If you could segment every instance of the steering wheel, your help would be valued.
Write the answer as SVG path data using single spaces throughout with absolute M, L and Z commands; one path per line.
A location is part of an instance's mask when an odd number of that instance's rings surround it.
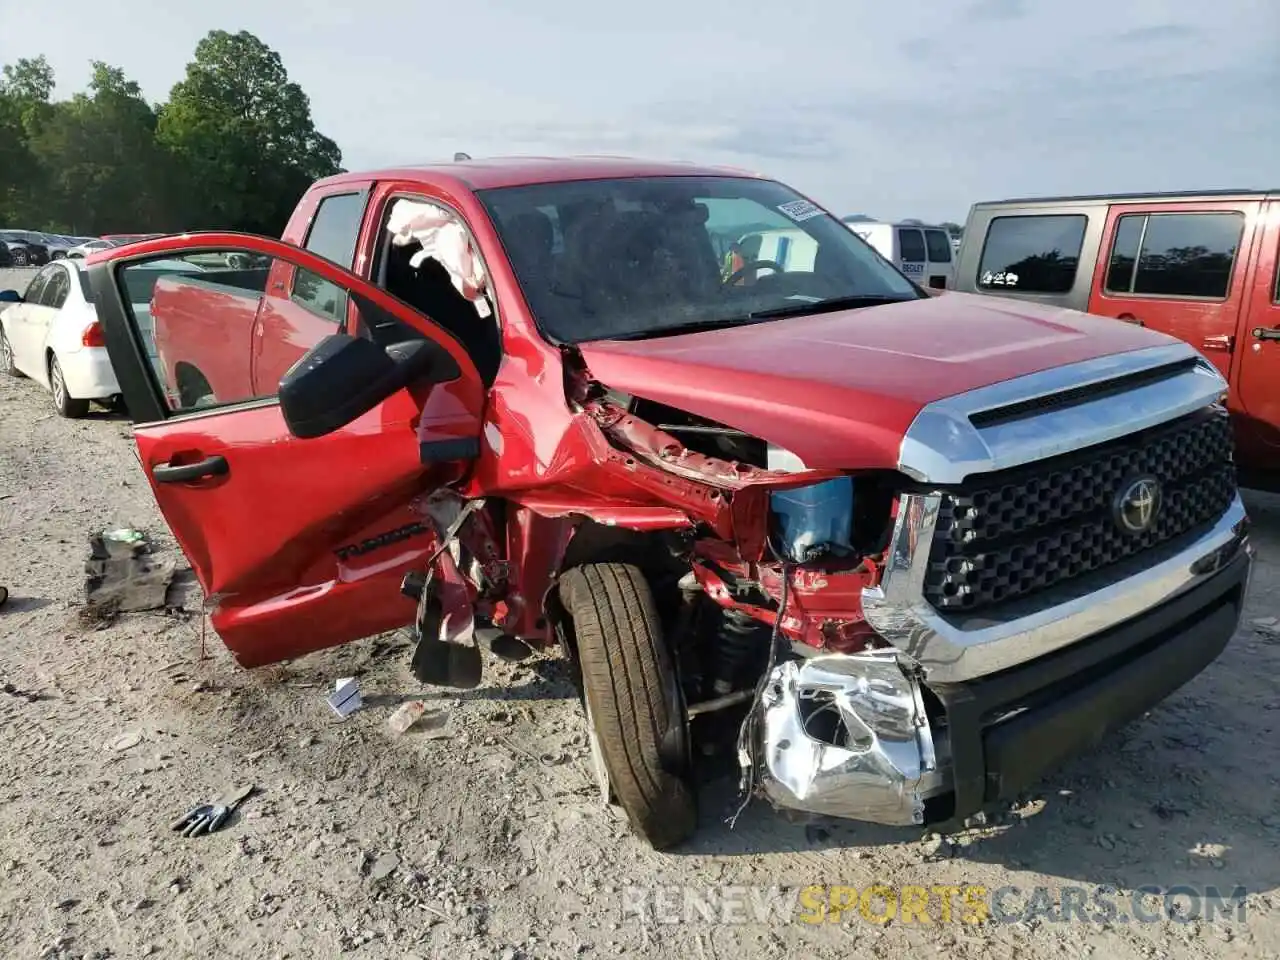
M 722 282 L 722 286 L 731 286 L 738 280 L 749 273 L 753 273 L 762 268 L 766 268 L 778 273 L 784 273 L 786 269 L 776 262 L 771 260 L 760 259 L 747 264 L 735 271 Z

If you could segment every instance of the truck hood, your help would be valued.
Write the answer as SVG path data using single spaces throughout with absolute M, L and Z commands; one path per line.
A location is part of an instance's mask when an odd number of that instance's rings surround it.
M 935 401 L 1053 367 L 1175 342 L 1172 338 L 1123 322 L 1037 304 L 953 292 L 947 296 L 840 312 L 762 322 L 742 327 L 632 341 L 595 341 L 578 345 L 592 379 L 612 389 L 662 403 L 749 433 L 793 452 L 811 469 L 896 469 L 903 435 L 922 408 Z

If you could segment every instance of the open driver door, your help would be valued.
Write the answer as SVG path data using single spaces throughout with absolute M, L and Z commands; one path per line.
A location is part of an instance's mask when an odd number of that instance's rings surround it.
M 438 541 L 415 500 L 463 477 L 478 454 L 486 387 L 459 341 L 411 307 L 338 265 L 282 241 L 240 234 L 206 233 L 164 237 L 93 255 L 86 264 L 109 354 L 132 419 L 140 461 L 161 511 L 206 593 L 214 627 L 241 665 L 255 667 L 411 624 L 417 607 L 398 590 L 405 573 L 424 568 Z M 282 376 L 292 408 L 287 418 L 277 386 Z M 405 326 L 422 337 L 405 343 Z

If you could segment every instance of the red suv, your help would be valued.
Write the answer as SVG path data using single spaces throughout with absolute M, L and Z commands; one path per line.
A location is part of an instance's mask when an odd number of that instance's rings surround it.
M 1179 337 L 1200 351 L 1229 382 L 1228 406 L 1235 424 L 1239 465 L 1245 482 L 1264 489 L 1280 490 L 1280 193 L 1224 190 L 1205 192 L 1064 197 L 975 203 L 968 218 L 958 269 L 956 289 L 1083 310 Z

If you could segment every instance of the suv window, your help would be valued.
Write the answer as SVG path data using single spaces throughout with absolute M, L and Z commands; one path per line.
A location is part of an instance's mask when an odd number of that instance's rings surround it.
M 1243 231 L 1244 214 L 1233 211 L 1183 214 L 1132 214 L 1121 216 L 1117 223 L 1104 288 L 1111 293 L 1214 299 L 1224 299 L 1228 294 L 1235 257 Z
M 925 230 L 925 238 L 929 261 L 935 263 L 950 263 L 952 258 L 952 248 L 950 239 L 946 232 L 941 230 Z
M 898 229 L 898 242 L 901 261 L 910 262 L 923 262 L 927 260 L 926 247 L 921 231 L 916 229 Z
M 1055 294 L 1069 292 L 1074 283 L 1088 218 L 1081 214 L 997 216 L 989 225 L 978 269 L 978 287 L 982 289 L 1015 289 L 1022 292 Z
M 347 269 L 353 269 L 356 245 L 368 195 L 358 192 L 328 196 L 320 200 L 304 245 L 306 249 Z M 292 285 L 291 299 L 318 315 L 339 324 L 345 319 L 347 311 L 345 291 L 313 274 L 297 270 Z
M 57 309 L 64 305 L 70 290 L 70 282 L 65 269 L 57 268 L 51 275 L 40 296 L 40 303 L 44 306 Z

